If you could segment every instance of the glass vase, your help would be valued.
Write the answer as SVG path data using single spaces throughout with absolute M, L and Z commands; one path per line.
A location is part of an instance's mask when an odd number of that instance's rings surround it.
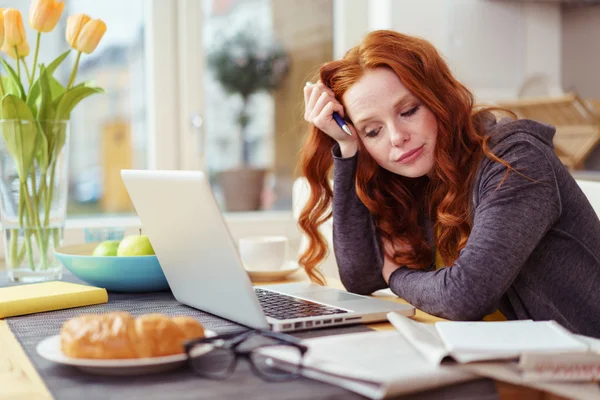
M 68 190 L 68 171 L 69 121 L 60 121 L 0 120 L 0 223 L 3 230 L 6 268 L 9 279 L 16 282 L 37 282 L 62 278 L 62 266 L 54 256 L 54 249 L 62 245 L 63 240 Z

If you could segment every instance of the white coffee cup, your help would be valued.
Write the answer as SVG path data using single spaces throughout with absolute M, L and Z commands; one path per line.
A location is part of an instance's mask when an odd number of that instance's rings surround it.
M 254 237 L 244 237 L 239 239 L 238 247 L 241 259 L 246 269 L 257 270 L 278 270 L 282 268 L 285 262 L 288 243 L 288 238 L 284 236 L 256 236 Z

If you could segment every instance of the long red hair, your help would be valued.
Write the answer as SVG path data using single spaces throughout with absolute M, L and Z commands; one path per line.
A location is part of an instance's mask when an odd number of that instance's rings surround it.
M 436 246 L 445 264 L 450 265 L 456 260 L 461 249 L 465 247 L 471 230 L 472 219 L 469 200 L 479 161 L 484 155 L 511 168 L 508 164 L 491 153 L 487 145 L 488 137 L 484 133 L 484 120 L 488 109 L 475 110 L 473 94 L 453 77 L 447 65 L 434 47 L 428 41 L 391 31 L 375 31 L 368 34 L 361 44 L 349 50 L 343 59 L 324 64 L 320 70 L 320 80 L 334 91 L 336 99 L 343 104 L 343 95 L 368 70 L 383 67 L 393 70 L 406 88 L 429 108 L 437 118 L 438 130 L 433 169 L 428 176 L 414 179 L 397 175 L 382 168 L 374 161 L 359 141 L 358 165 L 355 180 L 356 194 L 374 217 L 379 237 L 387 243 L 409 245 L 412 251 L 406 252 L 395 250 L 390 255 L 396 264 L 416 268 L 424 268 L 432 264 L 432 250 L 425 239 L 424 218 L 433 218 Z M 310 197 L 300 215 L 298 225 L 309 238 L 309 246 L 299 259 L 312 281 L 323 284 L 325 279 L 317 267 L 328 253 L 327 243 L 318 230 L 319 225 L 331 217 L 332 189 L 329 182 L 333 161 L 331 150 L 335 142 L 331 137 L 313 126 L 309 132 L 300 154 L 300 167 L 310 186 Z

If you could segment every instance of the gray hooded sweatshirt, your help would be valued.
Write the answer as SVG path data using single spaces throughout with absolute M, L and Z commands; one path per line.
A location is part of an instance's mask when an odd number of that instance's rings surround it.
M 401 267 L 391 274 L 389 287 L 397 295 L 427 313 L 453 320 L 478 320 L 498 309 L 509 319 L 554 320 L 575 333 L 600 337 L 600 222 L 589 202 L 569 172 L 555 155 L 552 142 L 555 131 L 553 127 L 528 120 L 489 122 L 487 132 L 491 137 L 493 152 L 531 180 L 512 172 L 498 189 L 506 170 L 505 166 L 483 157 L 472 190 L 472 230 L 466 246 L 452 266 L 436 270 L 418 270 Z M 342 159 L 337 144 L 334 150 L 333 245 L 342 283 L 351 292 L 366 294 L 388 287 L 382 276 L 383 253 L 372 215 L 357 197 L 354 183 L 358 155 Z

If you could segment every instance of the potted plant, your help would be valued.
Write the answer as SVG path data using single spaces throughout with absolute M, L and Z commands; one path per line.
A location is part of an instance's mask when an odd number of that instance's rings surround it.
M 262 91 L 270 91 L 277 88 L 287 73 L 289 66 L 288 56 L 284 49 L 273 40 L 264 41 L 246 31 L 240 31 L 224 40 L 221 44 L 208 54 L 207 63 L 214 73 L 216 78 L 227 93 L 240 96 L 242 101 L 241 109 L 237 113 L 236 121 L 239 127 L 239 134 L 238 139 L 241 145 L 240 167 L 220 172 L 217 179 L 223 189 L 226 210 L 233 211 L 257 210 L 260 206 L 260 199 L 266 170 L 262 168 L 255 168 L 250 165 L 251 150 L 254 143 L 249 136 L 248 127 L 252 118 L 248 110 L 249 103 L 253 95 Z
M 68 82 L 64 85 L 54 78 L 54 72 L 65 61 L 72 50 L 68 50 L 47 64 L 37 61 L 42 34 L 53 30 L 61 16 L 65 4 L 56 0 L 33 0 L 29 12 L 29 25 L 37 32 L 32 64 L 28 67 L 26 57 L 30 52 L 22 17 L 17 9 L 0 9 L 0 42 L 2 52 L 14 61 L 0 59 L 4 71 L 0 79 L 0 218 L 4 234 L 7 272 L 10 280 L 28 282 L 58 279 L 62 278 L 62 269 L 59 262 L 54 258 L 54 249 L 62 244 L 66 213 L 68 178 L 69 121 L 71 112 L 78 103 L 86 97 L 104 91 L 85 82 L 77 83 L 76 77 L 80 59 L 83 53 L 89 54 L 94 51 L 106 30 L 106 24 L 99 19 L 95 20 L 84 14 L 71 15 L 67 20 L 66 39 L 71 48 L 76 51 L 76 57 Z

